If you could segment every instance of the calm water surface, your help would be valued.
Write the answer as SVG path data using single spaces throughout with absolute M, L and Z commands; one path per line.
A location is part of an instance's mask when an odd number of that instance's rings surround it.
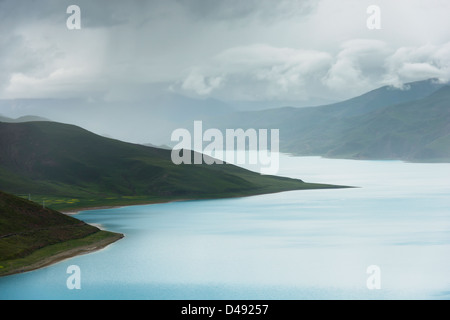
M 0 278 L 0 299 L 450 299 L 450 164 L 415 164 L 392 161 L 361 161 L 324 159 L 315 157 L 290 157 L 282 154 L 279 175 L 301 178 L 306 181 L 358 186 L 353 189 L 296 191 L 235 199 L 181 202 L 81 212 L 77 218 L 113 231 L 124 233 L 125 238 L 101 251 L 67 260 L 43 269 L 23 274 Z M 81 290 L 69 290 L 66 285 L 67 269 L 71 265 L 78 265 L 81 270 Z M 381 271 L 381 290 L 368 290 L 366 283 L 369 276 L 366 272 L 369 265 L 377 265 Z

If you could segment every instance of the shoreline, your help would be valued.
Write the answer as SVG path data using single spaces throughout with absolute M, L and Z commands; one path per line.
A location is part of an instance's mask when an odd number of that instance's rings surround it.
M 124 234 L 114 232 L 101 228 L 101 226 L 95 226 L 101 232 L 106 232 L 110 234 L 110 236 L 95 242 L 73 248 L 68 250 L 64 250 L 48 256 L 32 263 L 14 267 L 7 271 L 2 273 L 0 268 L 0 278 L 38 270 L 58 263 L 71 258 L 99 251 L 124 238 Z M 71 216 L 79 214 L 82 211 L 88 211 L 104 209 L 111 209 L 132 206 L 157 204 L 187 201 L 196 199 L 173 199 L 165 201 L 156 201 L 141 203 L 128 204 L 112 206 L 100 206 L 81 208 L 68 211 L 58 211 L 63 214 Z M 30 256 L 36 253 L 34 251 Z
M 106 231 L 111 235 L 106 238 L 102 239 L 98 241 L 76 247 L 68 250 L 61 251 L 41 259 L 28 265 L 14 267 L 10 270 L 4 273 L 0 273 L 0 278 L 3 277 L 24 273 L 47 267 L 63 261 L 74 257 L 99 251 L 120 240 L 125 237 L 123 234 Z M 102 233 L 102 230 L 98 231 Z M 75 239 L 78 240 L 83 240 L 81 239 Z
M 250 194 L 226 196 L 210 197 L 190 198 L 174 199 L 160 200 L 145 202 L 140 202 L 117 205 L 94 206 L 92 207 L 83 207 L 74 209 L 62 210 L 57 210 L 60 212 L 67 215 L 76 215 L 83 211 L 87 211 L 107 209 L 112 209 L 128 207 L 133 206 L 140 206 L 156 204 L 164 204 L 168 203 L 189 201 L 206 200 L 220 200 L 227 199 L 244 198 L 269 194 L 273 194 L 285 192 L 296 191 L 304 191 L 319 190 L 336 189 L 359 188 L 354 186 L 335 185 L 331 185 L 316 183 L 309 183 L 307 184 L 317 185 L 321 187 L 316 188 L 294 189 L 282 190 L 274 192 L 265 192 Z
M 200 200 L 198 199 L 180 199 L 176 200 L 172 200 L 151 202 L 135 203 L 119 205 L 110 205 L 89 207 L 85 207 L 77 209 L 70 210 L 68 211 L 64 210 L 60 211 L 62 213 L 68 215 L 76 215 L 83 211 L 91 211 L 96 210 L 124 208 L 125 207 L 145 205 L 160 204 L 176 202 L 190 201 L 195 200 Z

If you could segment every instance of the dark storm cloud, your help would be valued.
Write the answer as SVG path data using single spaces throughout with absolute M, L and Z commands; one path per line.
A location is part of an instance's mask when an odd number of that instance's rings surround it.
M 263 19 L 265 22 L 269 21 L 282 19 L 292 15 L 307 14 L 317 6 L 318 1 L 302 0 L 287 1 L 283 0 L 276 1 L 270 0 L 224 0 L 220 1 L 202 0 L 174 0 L 187 8 L 189 13 L 198 18 L 216 20 L 227 20 L 225 21 L 253 18 Z

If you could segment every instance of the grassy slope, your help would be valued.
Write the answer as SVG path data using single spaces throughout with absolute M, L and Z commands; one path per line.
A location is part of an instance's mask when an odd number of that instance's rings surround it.
M 260 175 L 232 165 L 174 165 L 170 159 L 171 151 L 127 143 L 102 137 L 75 126 L 51 122 L 30 122 L 21 124 L 0 123 L 0 189 L 12 193 L 26 196 L 31 193 L 32 200 L 41 203 L 44 199 L 47 205 L 59 210 L 66 210 L 89 207 L 158 202 L 179 199 L 195 199 L 243 196 L 291 190 L 335 187 L 329 185 L 309 184 L 300 180 Z
M 43 266 L 64 258 L 86 251 L 102 247 L 121 238 L 122 235 L 101 230 L 76 219 L 53 210 L 44 208 L 34 203 L 6 193 L 0 192 L 0 276 L 6 275 L 22 271 L 26 271 Z

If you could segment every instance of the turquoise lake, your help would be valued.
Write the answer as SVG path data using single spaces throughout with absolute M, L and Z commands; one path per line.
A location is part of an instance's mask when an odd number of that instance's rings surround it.
M 27 273 L 0 278 L 0 299 L 450 299 L 450 164 L 421 164 L 396 161 L 354 161 L 280 155 L 280 175 L 299 178 L 309 182 L 329 183 L 359 187 L 347 189 L 295 191 L 242 198 L 200 201 L 189 201 L 88 211 L 81 212 L 75 217 L 105 229 L 126 234 L 125 238 L 98 252 L 72 258 L 46 268 Z M 81 290 L 68 290 L 66 283 L 68 277 L 67 268 L 72 265 L 80 266 Z M 371 265 L 379 266 L 381 288 L 370 290 L 366 283 L 371 275 L 366 272 Z

